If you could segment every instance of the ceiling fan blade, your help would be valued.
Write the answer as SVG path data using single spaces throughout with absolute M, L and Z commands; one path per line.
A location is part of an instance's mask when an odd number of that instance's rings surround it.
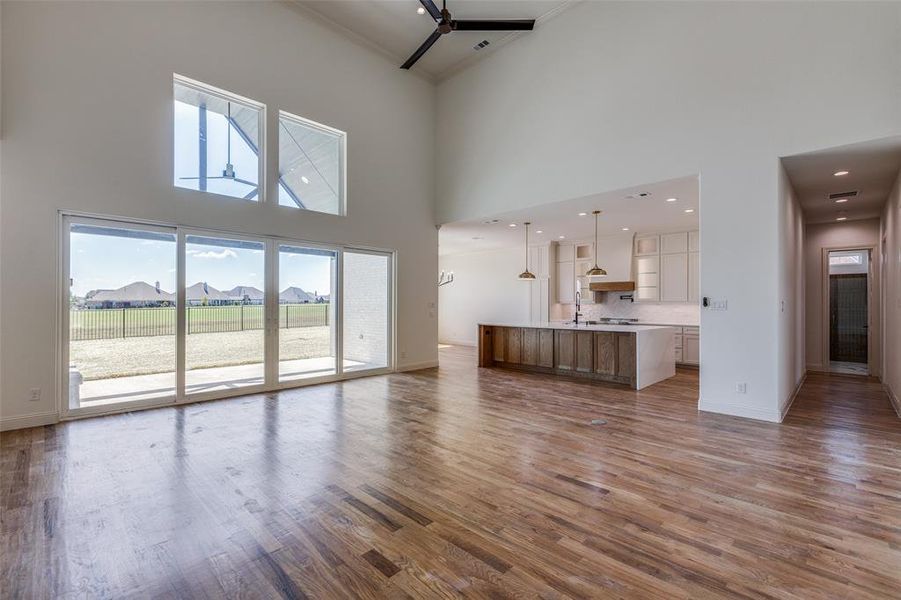
M 407 60 L 401 67 L 403 69 L 408 69 L 416 63 L 442 35 L 440 31 L 436 29 L 414 53 Z
M 535 20 L 527 19 L 521 20 L 459 20 L 452 23 L 453 29 L 457 31 L 529 31 L 533 29 Z
M 439 21 L 441 18 L 441 12 L 437 7 L 432 0 L 419 0 L 422 5 L 429 13 L 434 20 Z

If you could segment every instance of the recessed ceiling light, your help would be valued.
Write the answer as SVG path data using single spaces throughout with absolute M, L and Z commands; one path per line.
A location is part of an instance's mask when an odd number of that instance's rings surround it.
M 683 211 L 686 213 L 693 213 L 694 211 L 695 210 L 690 208 Z
M 417 8 L 417 14 L 422 15 L 426 12 L 424 8 L 420 6 L 420 7 Z
M 585 212 L 582 212 L 578 213 L 578 216 L 585 216 L 588 214 Z
M 565 239 L 565 236 L 564 235 L 560 235 L 559 238 L 560 239 Z
M 844 221 L 848 218 L 843 216 L 842 217 L 838 217 L 837 216 L 836 221 Z
M 308 184 L 310 183 L 309 179 L 305 176 L 303 176 L 302 175 L 301 180 L 304 184 Z
M 624 227 L 623 226 L 622 231 L 629 231 L 629 228 L 628 227 Z
M 848 201 L 848 198 L 840 198 L 835 200 L 836 203 L 844 203 Z
M 542 234 L 543 232 L 543 230 L 537 230 L 536 233 L 538 234 Z
M 510 227 L 512 228 L 517 226 L 516 223 L 510 223 L 509 226 Z
M 673 198 L 669 198 L 665 201 L 669 202 L 673 202 L 677 201 L 677 198 L 671 197 Z
M 841 170 L 834 173 L 834 176 L 838 177 L 840 176 L 844 176 L 849 174 L 849 171 L 845 170 Z

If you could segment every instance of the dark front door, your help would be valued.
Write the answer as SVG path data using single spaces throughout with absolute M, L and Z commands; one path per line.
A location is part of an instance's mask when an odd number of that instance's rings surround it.
M 830 278 L 830 361 L 865 363 L 868 361 L 867 346 L 868 337 L 867 282 L 867 274 L 832 274 Z

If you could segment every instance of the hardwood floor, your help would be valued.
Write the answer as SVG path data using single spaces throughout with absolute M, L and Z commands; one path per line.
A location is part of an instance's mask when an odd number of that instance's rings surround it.
M 3 597 L 337 598 L 382 597 L 886 598 L 901 596 L 901 423 L 875 379 L 811 374 L 782 426 L 697 412 L 697 371 L 679 370 L 676 377 L 637 393 L 621 385 L 476 367 L 474 349 L 442 348 L 440 369 L 355 380 L 290 391 L 87 420 L 2 434 L 0 445 Z

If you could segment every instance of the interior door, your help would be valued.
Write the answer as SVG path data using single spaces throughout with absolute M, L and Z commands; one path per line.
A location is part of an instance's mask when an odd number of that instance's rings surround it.
M 841 362 L 868 363 L 868 278 L 866 273 L 856 273 L 854 274 L 830 274 L 830 360 Z

